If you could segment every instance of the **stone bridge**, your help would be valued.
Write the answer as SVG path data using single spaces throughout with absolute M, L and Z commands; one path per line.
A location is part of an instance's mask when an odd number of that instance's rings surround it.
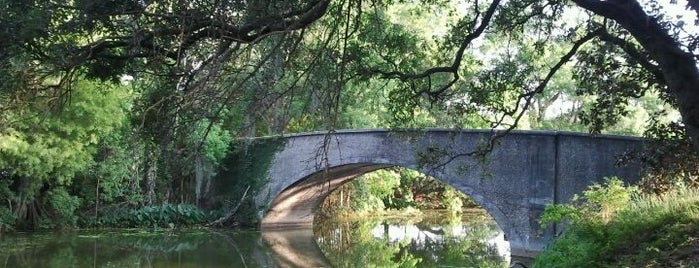
M 575 194 L 580 193 L 589 185 L 609 176 L 617 176 L 628 182 L 638 181 L 642 172 L 637 164 L 617 166 L 617 157 L 624 152 L 641 148 L 642 139 L 631 137 L 543 131 L 513 131 L 499 138 L 485 160 L 465 156 L 453 158 L 449 155 L 472 153 L 487 143 L 496 132 L 489 130 L 437 130 L 417 131 L 359 130 L 340 131 L 330 134 L 324 132 L 291 135 L 276 140 L 281 141 L 266 159 L 247 159 L 251 162 L 267 162 L 267 171 L 263 173 L 266 182 L 254 196 L 260 213 L 262 230 L 267 229 L 312 226 L 315 211 L 326 196 L 339 186 L 365 173 L 393 166 L 400 166 L 418 170 L 454 187 L 478 202 L 498 223 L 510 243 L 512 255 L 529 256 L 542 249 L 557 231 L 555 226 L 541 229 L 538 219 L 547 204 L 566 202 Z M 255 151 L 257 142 L 251 142 L 246 151 Z

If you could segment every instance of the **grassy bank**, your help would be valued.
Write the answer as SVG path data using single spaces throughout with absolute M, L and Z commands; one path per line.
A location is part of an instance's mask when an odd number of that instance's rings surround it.
M 582 197 L 575 201 L 576 205 L 559 205 L 548 208 L 543 220 L 550 221 L 566 220 L 570 225 L 566 232 L 537 257 L 534 267 L 699 267 L 699 191 L 684 189 L 673 191 L 661 196 L 640 195 L 633 187 L 624 187 L 619 181 L 611 180 L 604 185 L 594 185 Z

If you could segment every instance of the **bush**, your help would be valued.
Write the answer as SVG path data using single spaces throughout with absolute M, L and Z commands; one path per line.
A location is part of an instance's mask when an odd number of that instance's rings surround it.
M 6 231 L 13 230 L 16 220 L 16 218 L 10 209 L 6 207 L 2 206 L 0 206 L 0 233 L 4 231 Z
M 630 206 L 630 200 L 638 191 L 636 187 L 625 187 L 622 181 L 617 178 L 606 178 L 604 185 L 594 184 L 584 191 L 582 197 L 575 195 L 571 204 L 556 204 L 547 206 L 541 218 L 542 224 L 546 225 L 550 223 L 568 223 L 568 228 L 564 235 L 553 242 L 549 248 L 537 257 L 537 267 L 599 267 L 595 262 L 616 243 L 609 238 L 609 229 L 605 227 L 619 212 L 627 210 Z
M 77 219 L 75 212 L 80 204 L 80 200 L 77 196 L 73 196 L 68 193 L 64 187 L 56 187 L 45 193 L 44 203 L 52 210 L 52 219 L 47 219 L 43 227 L 47 227 L 51 228 L 56 227 L 72 227 L 76 225 Z
M 699 252 L 694 241 L 699 240 L 699 198 L 699 191 L 683 189 L 671 191 L 661 196 L 653 195 L 639 195 L 637 187 L 625 187 L 616 179 L 610 179 L 603 185 L 595 185 L 583 193 L 583 198 L 577 198 L 574 205 L 555 205 L 547 207 L 542 218 L 542 222 L 556 222 L 567 221 L 569 225 L 565 233 L 548 246 L 535 260 L 535 267 L 663 267 L 674 266 L 690 257 L 690 263 L 684 262 L 684 267 L 697 267 L 698 263 L 692 263 L 691 257 Z

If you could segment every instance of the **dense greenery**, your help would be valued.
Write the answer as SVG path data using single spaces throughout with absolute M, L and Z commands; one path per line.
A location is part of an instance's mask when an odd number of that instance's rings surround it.
M 168 205 L 142 207 L 137 209 L 125 208 L 119 208 L 108 211 L 101 211 L 99 215 L 84 217 L 83 222 L 80 226 L 95 228 L 171 228 L 204 224 L 209 222 L 220 216 L 217 211 L 209 212 L 205 212 L 196 206 L 183 204 L 175 205 Z
M 636 187 L 625 187 L 619 179 L 610 179 L 603 185 L 593 185 L 580 197 L 575 200 L 573 205 L 555 205 L 547 208 L 543 217 L 544 223 L 565 221 L 568 225 L 566 232 L 536 258 L 536 267 L 696 267 L 699 263 L 696 257 L 699 220 L 699 192 L 695 190 L 677 189 L 659 196 L 645 194 L 641 195 Z
M 644 180 L 644 189 L 661 193 L 676 185 L 696 185 L 696 162 L 699 134 L 699 72 L 696 65 L 697 35 L 692 19 L 698 8 L 695 0 L 686 4 L 690 13 L 679 18 L 671 14 L 681 3 L 585 0 L 540 2 L 532 0 L 494 1 L 398 0 L 394 1 L 312 0 L 276 1 L 148 1 L 118 0 L 114 1 L 0 0 L 0 228 L 4 229 L 70 228 L 84 222 L 93 227 L 100 217 L 114 211 L 133 216 L 152 208 L 178 207 L 187 204 L 207 209 L 215 205 L 233 206 L 246 191 L 261 182 L 248 176 L 262 168 L 255 163 L 227 172 L 234 175 L 231 200 L 206 200 L 213 176 L 233 150 L 246 150 L 246 138 L 301 131 L 380 127 L 409 128 L 442 127 L 512 129 L 547 129 L 636 134 L 644 133 L 658 141 L 652 152 L 631 156 L 646 162 L 654 175 Z M 384 179 L 350 184 L 355 208 L 398 208 L 412 205 L 422 195 L 405 189 L 428 189 L 455 203 L 442 206 L 459 207 L 454 191 L 387 172 Z

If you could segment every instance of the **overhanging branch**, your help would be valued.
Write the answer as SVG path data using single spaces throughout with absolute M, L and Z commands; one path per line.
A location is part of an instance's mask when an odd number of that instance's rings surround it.
M 459 77 L 458 71 L 461 65 L 465 51 L 472 41 L 481 36 L 490 23 L 501 1 L 499 0 L 494 0 L 489 6 L 477 27 L 471 32 L 463 38 L 452 62 L 450 66 L 442 66 L 430 68 L 420 73 L 406 73 L 399 71 L 393 71 L 373 70 L 367 71 L 371 74 L 377 74 L 385 78 L 391 78 L 398 79 L 402 81 L 408 81 L 429 78 L 434 75 L 440 73 L 448 73 L 452 75 L 452 79 L 447 83 L 441 86 L 435 90 L 428 88 L 415 92 L 415 96 L 426 94 L 431 97 L 435 98 L 440 95 L 455 83 L 458 81 Z M 480 15 L 480 13 L 476 15 L 473 21 L 474 26 Z
M 625 53 L 635 60 L 645 69 L 652 73 L 656 80 L 660 83 L 665 83 L 665 78 L 660 68 L 655 64 L 645 55 L 639 51 L 637 47 L 630 42 L 621 38 L 611 35 L 608 31 L 604 30 L 599 35 L 600 40 L 613 44 L 617 46 L 622 49 Z
M 519 95 L 513 111 L 507 112 L 494 123 L 492 135 L 485 143 L 479 145 L 476 150 L 461 153 L 451 154 L 445 157 L 445 160 L 440 163 L 430 166 L 430 172 L 444 167 L 459 158 L 464 157 L 474 157 L 482 161 L 493 149 L 499 140 L 517 127 L 519 122 L 532 103 L 533 98 L 538 94 L 542 93 L 556 73 L 567 63 L 568 63 L 581 47 L 586 43 L 599 36 L 605 30 L 600 28 L 594 31 L 590 32 L 573 43 L 573 45 L 567 53 L 561 57 L 557 63 L 552 67 L 538 85 L 534 89 Z M 515 116 L 515 121 L 504 130 L 496 131 L 495 128 L 502 125 L 506 116 Z

